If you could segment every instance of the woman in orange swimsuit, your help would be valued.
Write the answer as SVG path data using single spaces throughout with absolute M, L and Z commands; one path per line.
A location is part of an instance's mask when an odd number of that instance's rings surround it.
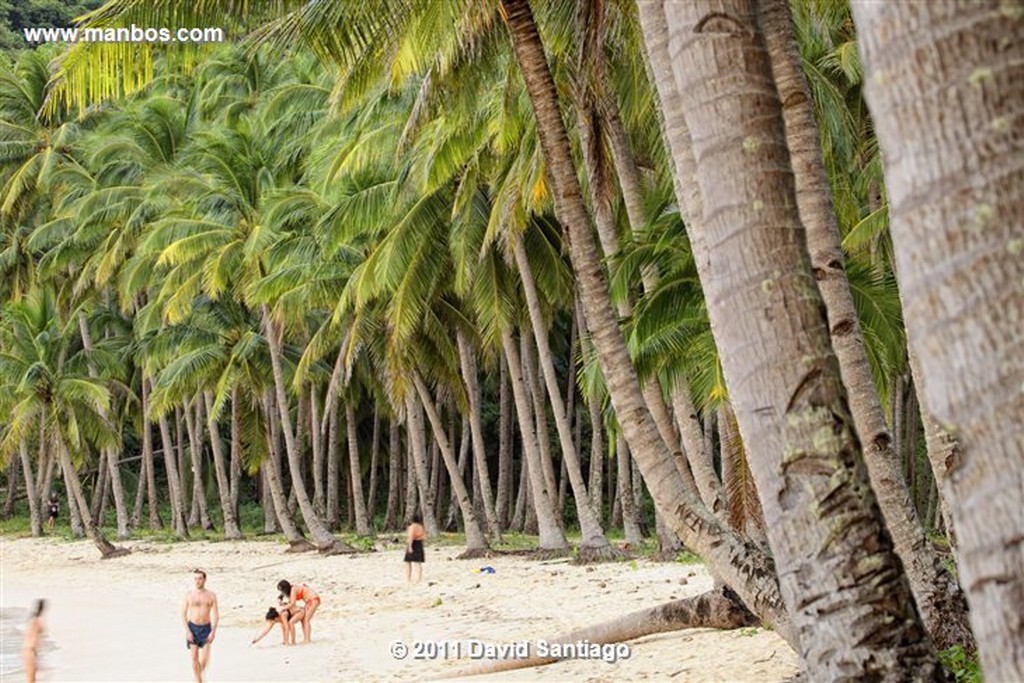
M 277 586 L 282 595 L 287 596 L 288 603 L 282 608 L 294 613 L 291 622 L 294 629 L 294 624 L 301 620 L 304 638 L 303 642 L 311 642 L 311 629 L 310 622 L 321 602 L 320 596 L 305 584 L 293 586 L 286 580 L 281 580 Z M 296 611 L 296 604 L 301 600 L 304 605 L 303 611 Z

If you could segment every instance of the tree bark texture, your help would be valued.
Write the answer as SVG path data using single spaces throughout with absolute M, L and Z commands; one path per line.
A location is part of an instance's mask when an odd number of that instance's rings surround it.
M 986 679 L 1024 681 L 1024 505 L 1024 281 L 1024 136 L 1019 132 L 1024 111 L 1024 10 L 1019 2 L 982 2 L 904 3 L 855 2 L 853 9 L 865 71 L 865 91 L 885 163 L 892 236 L 909 343 L 921 366 L 919 390 L 929 411 L 963 444 L 962 462 L 948 472 L 958 544 L 958 562 Z
M 837 358 L 869 476 L 897 553 L 902 561 L 923 620 L 939 650 L 959 644 L 969 651 L 974 649 L 963 594 L 926 537 L 906 483 L 900 475 L 897 460 L 867 356 L 864 339 L 847 278 L 838 225 L 822 157 L 819 132 L 813 113 L 810 91 L 804 73 L 787 0 L 758 0 L 761 22 L 782 107 L 787 143 L 794 175 L 798 211 L 807 235 L 807 244 L 815 279 L 827 310 L 830 338 Z
M 699 229 L 708 248 L 708 263 L 696 262 L 730 395 L 766 519 L 768 538 L 779 569 L 780 588 L 799 635 L 801 658 L 813 679 L 916 676 L 937 679 L 942 675 L 869 484 L 828 334 L 823 304 L 813 278 L 799 216 L 779 101 L 753 0 L 695 1 L 665 4 L 674 74 L 691 140 L 703 208 Z

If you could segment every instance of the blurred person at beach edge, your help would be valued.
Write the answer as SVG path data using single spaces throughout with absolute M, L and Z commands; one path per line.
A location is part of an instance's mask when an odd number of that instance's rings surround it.
M 44 629 L 42 616 L 46 603 L 44 599 L 36 600 L 36 605 L 29 622 L 22 651 L 22 656 L 28 683 L 35 683 L 36 675 L 38 668 L 38 651 Z

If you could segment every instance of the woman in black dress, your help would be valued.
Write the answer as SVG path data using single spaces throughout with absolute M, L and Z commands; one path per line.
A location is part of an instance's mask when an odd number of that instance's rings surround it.
M 421 515 L 417 513 L 413 517 L 407 531 L 407 544 L 404 559 L 407 570 L 407 581 L 411 582 L 414 563 L 417 571 L 416 582 L 421 581 L 423 564 L 425 560 L 423 543 L 426 537 L 426 532 L 422 524 L 423 520 Z

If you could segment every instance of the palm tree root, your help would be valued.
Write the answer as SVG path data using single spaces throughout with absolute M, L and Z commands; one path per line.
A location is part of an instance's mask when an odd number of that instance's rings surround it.
M 335 540 L 334 542 L 326 546 L 318 548 L 319 555 L 330 555 L 351 554 L 356 553 L 359 551 L 352 546 L 340 540 Z
M 482 548 L 468 548 L 463 552 L 457 556 L 457 559 L 477 559 L 495 556 L 497 554 L 488 547 Z
M 598 645 L 620 643 L 649 635 L 693 628 L 711 628 L 727 630 L 759 624 L 759 620 L 743 604 L 732 590 L 724 585 L 696 596 L 666 603 L 655 607 L 637 611 L 607 622 L 577 630 L 554 639 L 547 639 L 548 643 L 568 644 L 586 641 Z M 494 661 L 456 673 L 454 677 L 474 676 L 511 670 L 536 667 L 561 661 L 557 658 L 534 656 L 527 658 Z M 453 677 L 448 673 L 445 678 Z
M 628 558 L 629 555 L 607 543 L 602 545 L 591 545 L 581 544 L 578 549 L 578 553 L 576 558 L 570 563 L 576 565 L 583 565 L 619 561 Z
M 105 560 L 108 559 L 112 559 L 125 556 L 131 553 L 130 549 L 105 542 L 105 545 L 100 548 L 101 554 L 101 559 Z
M 290 542 L 288 549 L 284 552 L 289 553 L 300 553 L 313 551 L 317 549 L 315 545 L 304 539 L 301 540 Z

